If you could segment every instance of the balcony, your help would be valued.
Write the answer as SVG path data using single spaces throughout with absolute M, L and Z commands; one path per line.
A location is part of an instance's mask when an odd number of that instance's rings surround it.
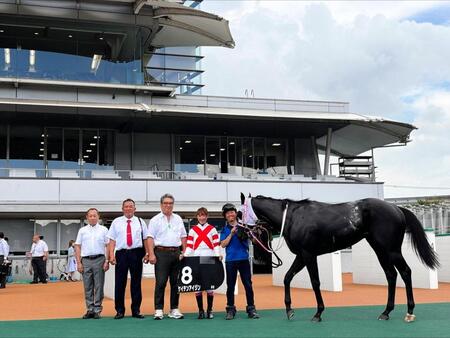
M 130 197 L 136 201 L 140 212 L 159 212 L 159 197 L 168 191 L 176 197 L 176 210 L 180 212 L 191 212 L 200 206 L 205 206 L 212 212 L 219 212 L 222 205 L 229 201 L 238 203 L 240 192 L 250 193 L 254 195 L 260 194 L 277 198 L 291 198 L 297 200 L 307 198 L 328 202 L 341 202 L 369 197 L 383 198 L 383 183 L 367 183 L 344 180 L 335 177 L 331 180 L 320 177 L 315 179 L 296 175 L 269 176 L 265 175 L 226 177 L 217 175 L 212 177 L 197 174 L 168 171 L 151 172 L 141 171 L 108 171 L 46 170 L 29 170 L 21 175 L 11 175 L 11 171 L 20 169 L 0 170 L 3 175 L 0 179 L 0 213 L 16 213 L 20 212 L 41 213 L 67 213 L 84 212 L 90 206 L 98 206 L 102 212 L 118 212 L 121 201 Z M 27 174 L 33 176 L 27 178 Z
M 69 81 L 95 83 L 122 84 L 127 85 L 144 85 L 144 76 L 141 70 L 140 61 L 136 60 L 125 62 L 104 60 L 100 54 L 95 54 L 91 57 L 61 53 L 34 50 L 30 50 L 7 48 L 0 48 L 0 77 L 6 78 L 29 79 L 55 81 Z

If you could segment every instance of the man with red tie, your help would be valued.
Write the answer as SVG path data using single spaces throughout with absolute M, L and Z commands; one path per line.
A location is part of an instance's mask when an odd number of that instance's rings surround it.
M 114 319 L 123 319 L 125 312 L 125 308 L 124 301 L 127 282 L 128 271 L 130 272 L 131 280 L 130 288 L 132 301 L 131 306 L 131 311 L 132 317 L 140 319 L 145 317 L 139 312 L 142 300 L 141 284 L 143 265 L 143 260 L 148 260 L 148 249 L 147 244 L 148 230 L 144 221 L 140 218 L 133 216 L 136 210 L 135 203 L 132 199 L 125 199 L 122 204 L 123 216 L 114 219 L 109 230 L 108 235 L 110 240 L 109 249 L 110 264 L 116 265 L 115 274 L 115 304 L 116 314 Z

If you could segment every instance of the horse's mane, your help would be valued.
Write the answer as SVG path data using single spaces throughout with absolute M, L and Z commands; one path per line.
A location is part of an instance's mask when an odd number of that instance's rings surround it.
M 286 201 L 290 203 L 291 203 L 307 204 L 312 203 L 316 201 L 311 200 L 308 198 L 300 200 L 284 199 L 276 199 L 271 197 L 267 197 L 262 195 L 258 195 L 254 198 L 263 199 L 267 199 L 277 201 Z

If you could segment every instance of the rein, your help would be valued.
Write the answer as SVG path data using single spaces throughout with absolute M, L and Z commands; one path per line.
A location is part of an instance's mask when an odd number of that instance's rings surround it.
M 283 213 L 281 229 L 280 234 L 280 238 L 276 248 L 273 248 L 269 241 L 270 235 L 268 230 L 257 222 L 256 224 L 246 224 L 242 222 L 238 223 L 238 226 L 244 229 L 245 232 L 250 235 L 263 250 L 274 255 L 277 261 L 275 262 L 272 261 L 272 267 L 276 268 L 280 267 L 283 263 L 281 259 L 276 252 L 281 248 L 284 243 L 284 238 L 283 234 L 286 221 L 287 214 L 288 208 L 288 203 L 287 203 Z M 267 235 L 268 240 L 267 241 L 267 246 L 263 244 L 255 233 L 262 233 L 263 230 Z M 248 211 L 246 207 L 244 211 Z M 242 218 L 245 219 L 245 217 Z

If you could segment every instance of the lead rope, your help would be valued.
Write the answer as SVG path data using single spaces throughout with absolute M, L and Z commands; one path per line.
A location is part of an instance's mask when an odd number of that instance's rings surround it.
M 282 265 L 283 263 L 281 259 L 277 254 L 276 251 L 280 250 L 284 242 L 284 238 L 283 234 L 287 216 L 288 206 L 288 202 L 283 213 L 281 229 L 280 234 L 280 238 L 276 248 L 274 249 L 270 243 L 268 231 L 264 227 L 260 227 L 268 234 L 268 243 L 267 247 L 257 238 L 253 232 L 253 230 L 246 226 L 248 224 L 238 223 L 238 225 L 246 230 L 251 236 L 261 247 L 263 249 L 269 253 L 273 254 L 277 260 L 277 262 L 272 262 L 272 268 L 276 268 Z M 247 213 L 247 207 L 244 203 L 244 212 Z M 245 219 L 245 217 L 242 218 Z

